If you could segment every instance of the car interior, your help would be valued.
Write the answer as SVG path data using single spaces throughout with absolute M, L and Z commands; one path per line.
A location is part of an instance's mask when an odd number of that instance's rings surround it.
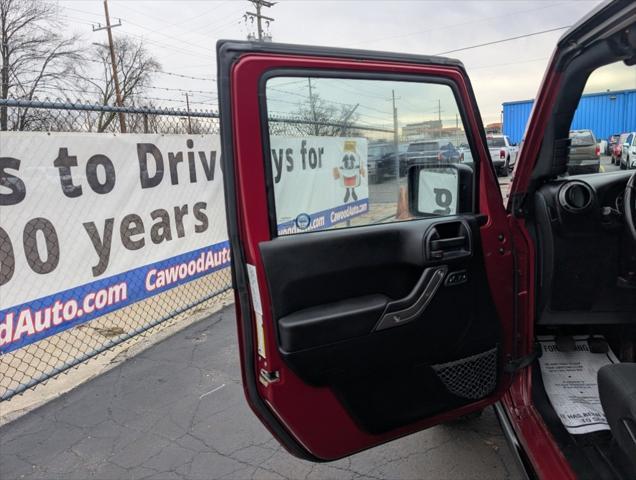
M 599 370 L 597 381 L 601 404 L 611 429 L 575 435 L 564 426 L 548 396 L 539 361 L 532 365 L 532 401 L 579 478 L 636 478 L 636 336 L 636 238 L 633 170 L 581 175 L 567 175 L 568 134 L 574 113 L 588 78 L 594 70 L 614 62 L 622 62 L 634 70 L 636 62 L 636 29 L 624 29 L 597 42 L 573 56 L 561 56 L 563 79 L 532 177 L 531 188 L 523 201 L 526 219 L 537 246 L 537 281 L 538 305 L 535 331 L 538 341 L 546 335 L 554 339 L 559 352 L 574 352 L 584 340 L 590 352 L 606 354 L 611 361 Z

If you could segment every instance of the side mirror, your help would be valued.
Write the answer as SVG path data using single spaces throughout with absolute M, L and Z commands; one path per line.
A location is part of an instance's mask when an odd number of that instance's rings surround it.
M 431 162 L 411 165 L 408 172 L 409 194 L 409 209 L 412 216 L 419 217 L 427 217 L 441 215 L 453 215 L 472 212 L 474 204 L 474 172 L 472 167 L 466 164 L 458 163 L 439 164 Z

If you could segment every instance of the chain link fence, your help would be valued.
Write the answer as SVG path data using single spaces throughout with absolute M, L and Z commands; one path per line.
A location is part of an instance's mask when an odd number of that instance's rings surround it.
M 123 112 L 125 123 L 126 133 L 198 134 L 208 134 L 219 133 L 219 120 L 218 113 L 198 110 L 190 111 L 150 107 L 119 107 L 93 104 L 87 102 L 64 100 L 40 100 L 0 99 L 0 130 L 13 131 L 66 132 L 118 133 L 122 131 L 119 121 L 119 114 Z
M 192 267 L 195 278 L 149 297 L 141 294 L 147 290 L 147 272 L 129 270 L 125 281 L 114 276 L 92 283 L 74 282 L 85 286 L 73 288 L 73 294 L 60 293 L 29 302 L 29 309 L 34 332 L 24 331 L 34 340 L 11 350 L 0 350 L 0 401 L 6 400 L 133 337 L 146 334 L 167 323 L 172 323 L 215 304 L 219 295 L 231 289 L 231 277 L 229 269 L 229 249 L 226 243 L 211 246 L 206 252 L 197 251 L 180 260 L 185 269 Z M 136 142 L 130 134 L 179 134 L 191 138 L 219 133 L 219 118 L 217 113 L 209 111 L 190 111 L 143 107 L 115 107 L 68 101 L 0 99 L 0 135 L 10 136 L 5 132 L 79 133 L 73 139 L 106 139 L 116 145 Z M 19 214 L 23 239 L 9 239 L 2 227 L 7 217 L 0 219 L 0 286 L 7 284 L 16 267 L 15 256 L 24 253 L 31 269 L 42 275 L 56 268 L 61 253 L 57 243 L 46 243 L 60 233 L 44 217 L 32 218 L 34 212 L 26 210 Z M 371 140 L 392 137 L 392 129 L 367 124 L 314 122 L 299 117 L 271 115 L 268 121 L 271 135 L 298 137 L 306 135 L 362 136 Z M 145 230 L 134 216 L 126 215 L 127 223 L 113 225 L 85 222 L 80 234 L 89 238 L 95 248 L 105 244 L 107 237 L 120 237 L 128 250 L 138 248 L 138 233 Z M 385 183 L 372 190 L 371 200 L 375 205 L 372 219 L 367 215 L 345 223 L 351 225 L 380 222 L 395 216 L 397 192 L 403 179 L 390 185 Z M 44 171 L 36 179 L 43 189 L 58 192 L 61 181 L 66 197 L 77 194 L 77 185 L 61 170 L 52 176 Z M 21 134 L 13 135 L 23 152 L 23 168 L 45 153 L 43 136 L 21 138 Z M 95 160 L 92 190 L 98 193 L 106 193 L 111 186 L 95 172 L 109 166 L 103 158 Z M 76 269 L 92 269 L 95 278 L 107 277 L 102 260 L 80 258 Z M 181 236 L 178 220 L 170 219 L 177 222 L 175 231 L 168 234 L 146 224 L 147 243 L 165 235 Z M 0 306 L 0 347 L 6 330 L 6 318 L 14 308 L 5 301 Z M 53 335 L 37 337 L 40 328 L 65 323 L 75 325 Z M 63 158 L 58 157 L 58 169 L 78 161 L 68 150 Z M 198 204 L 194 204 L 188 213 L 186 206 L 175 207 L 174 215 L 194 214 Z M 90 218 L 91 204 L 78 202 L 82 211 L 72 213 Z M 31 299 L 38 286 L 22 285 L 23 297 Z M 225 213 L 217 206 L 211 222 L 225 222 Z M 21 323 L 17 309 L 12 320 L 17 329 Z M 9 176 L 1 185 L 11 189 Z M 175 204 L 183 202 L 181 198 L 173 198 Z M 122 209 L 129 208 L 124 197 Z M 77 272 L 71 271 L 66 273 L 72 278 Z M 85 180 L 90 181 L 88 166 Z M 200 270 L 198 261 L 207 266 Z M 142 263 L 147 263 L 140 250 Z M 122 120 L 126 134 L 122 134 Z M 117 181 L 123 176 L 119 171 Z M 57 190 L 50 190 L 55 183 Z
M 182 318 L 214 304 L 218 295 L 230 289 L 229 253 L 217 248 L 206 252 L 211 267 L 195 275 L 195 279 L 139 301 L 134 300 L 143 286 L 144 278 L 134 273 L 128 284 L 117 281 L 80 287 L 70 297 L 64 292 L 32 302 L 30 306 L 31 320 L 35 332 L 24 331 L 23 338 L 30 333 L 36 341 L 0 354 L 0 401 L 5 400 L 134 336 L 142 335 L 163 322 Z M 0 100 L 2 144 L 7 145 L 8 132 L 61 132 L 118 134 L 108 141 L 123 142 L 127 137 L 120 133 L 119 112 L 124 114 L 127 134 L 219 134 L 219 114 L 212 112 L 172 110 L 160 108 L 121 108 L 76 102 L 10 100 Z M 15 258 L 23 252 L 33 272 L 45 274 L 56 267 L 60 257 L 59 245 L 47 243 L 61 234 L 44 218 L 30 219 L 34 212 L 25 211 L 20 214 L 26 224 L 23 230 L 23 238 L 9 240 L 4 229 L 0 228 L 0 285 L 7 283 L 17 267 Z M 83 316 L 82 321 L 70 328 L 38 340 L 38 329 Z M 23 169 L 43 151 L 37 141 L 24 139 L 33 144 L 24 146 Z M 46 182 L 55 182 L 59 192 L 60 178 L 49 178 L 44 172 L 35 188 L 52 188 Z M 85 231 L 96 246 L 104 240 L 101 230 L 90 227 Z M 4 300 L 0 309 L 5 311 L 2 320 L 5 329 L 0 336 L 7 334 L 6 318 L 11 310 Z M 101 267 L 91 259 L 85 259 L 86 267 L 98 274 Z M 16 328 L 26 329 L 15 313 L 12 335 L 17 336 Z M 20 285 L 26 291 L 38 292 L 37 285 Z M 2 178 L 2 186 L 11 189 L 11 177 Z M 102 177 L 97 183 L 107 189 Z M 90 210 L 91 206 L 86 203 L 79 207 Z M 138 227 L 133 222 L 128 225 L 133 230 Z M 194 259 L 185 258 L 186 266 Z M 76 272 L 66 272 L 72 277 Z M 128 236 L 130 242 L 136 237 Z

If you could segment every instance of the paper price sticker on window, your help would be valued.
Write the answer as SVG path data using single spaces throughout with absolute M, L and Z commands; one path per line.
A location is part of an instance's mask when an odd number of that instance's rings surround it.
M 458 181 L 458 171 L 454 168 L 425 168 L 421 170 L 419 174 L 418 209 L 419 213 L 427 213 L 439 215 L 452 215 L 457 213 Z

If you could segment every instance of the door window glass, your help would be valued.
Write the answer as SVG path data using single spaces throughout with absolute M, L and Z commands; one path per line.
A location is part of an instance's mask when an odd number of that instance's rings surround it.
M 409 219 L 407 182 L 409 167 L 428 163 L 437 167 L 473 161 L 458 104 L 452 89 L 447 84 L 315 77 L 273 77 L 266 82 L 266 92 L 271 170 L 274 193 L 278 235 L 285 235 L 320 230 L 386 223 Z M 458 188 L 455 172 L 448 168 L 450 179 L 444 179 L 438 167 L 431 175 L 419 175 L 418 182 L 429 180 L 432 195 L 430 208 L 424 210 L 433 215 L 456 214 Z

